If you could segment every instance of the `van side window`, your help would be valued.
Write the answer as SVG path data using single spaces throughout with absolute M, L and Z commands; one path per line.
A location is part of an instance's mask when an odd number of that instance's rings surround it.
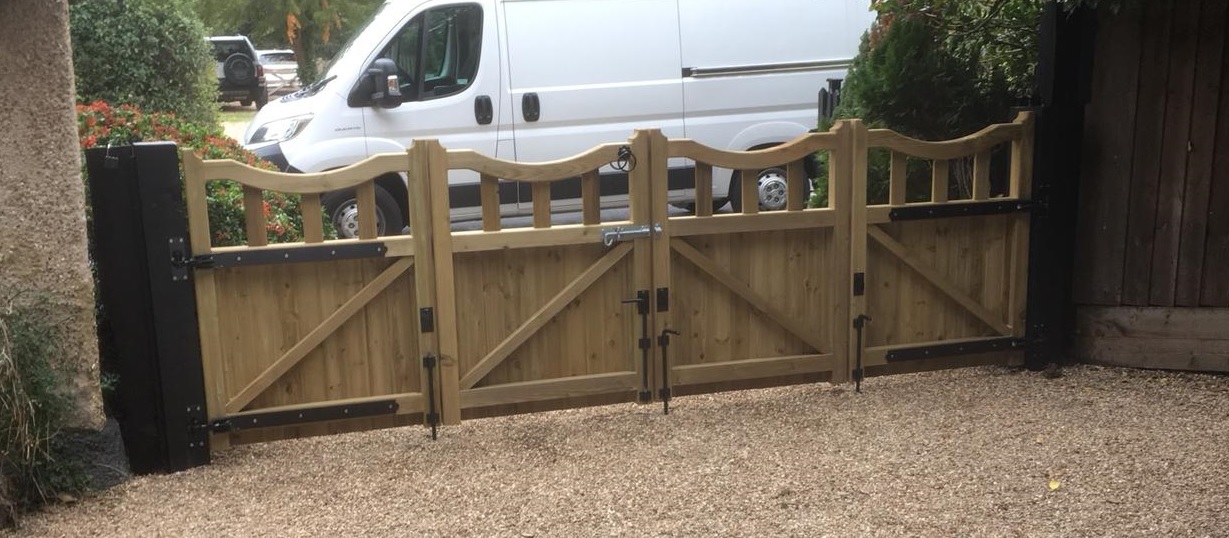
M 436 8 L 413 18 L 388 45 L 382 56 L 392 59 L 398 67 L 403 101 L 421 101 L 439 98 L 460 93 L 471 84 L 477 72 L 481 51 L 482 27 L 482 9 L 473 3 Z

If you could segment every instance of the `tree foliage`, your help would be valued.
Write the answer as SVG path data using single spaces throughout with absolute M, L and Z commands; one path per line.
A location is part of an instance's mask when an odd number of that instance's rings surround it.
M 300 79 L 306 83 L 318 78 L 321 61 L 331 58 L 378 6 L 380 0 L 195 0 L 196 8 L 212 35 L 237 34 L 248 36 L 258 48 L 289 48 L 294 50 L 299 63 L 298 72 Z
M 217 83 L 212 59 L 202 23 L 187 0 L 79 0 L 70 5 L 70 21 L 77 99 L 83 102 L 98 100 L 136 105 L 146 110 L 170 112 L 195 122 L 211 125 L 216 122 L 216 101 Z

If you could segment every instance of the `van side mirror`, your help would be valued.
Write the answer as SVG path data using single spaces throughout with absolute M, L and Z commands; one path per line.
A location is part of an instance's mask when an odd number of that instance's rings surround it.
M 374 104 L 385 109 L 397 108 L 402 103 L 402 95 L 400 91 L 400 84 L 397 66 L 390 58 L 377 58 L 367 72 L 366 76 L 371 80 L 373 91 L 370 97 Z

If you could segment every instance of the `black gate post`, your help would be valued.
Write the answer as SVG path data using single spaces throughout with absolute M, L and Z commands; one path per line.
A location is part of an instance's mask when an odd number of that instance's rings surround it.
M 86 151 L 93 222 L 93 259 L 97 272 L 99 301 L 102 311 L 100 332 L 108 341 L 102 342 L 103 362 L 118 375 L 116 409 L 132 471 L 139 473 L 176 471 L 210 463 L 205 411 L 204 384 L 198 334 L 194 285 L 190 279 L 172 279 L 171 242 L 188 237 L 177 147 L 173 143 L 161 142 Z
M 1026 354 L 1026 366 L 1031 370 L 1041 370 L 1049 363 L 1059 363 L 1065 352 L 1073 321 L 1072 291 L 1076 220 L 1078 213 L 1078 190 L 1084 122 L 1084 108 L 1089 99 L 1095 31 L 1095 13 L 1089 8 L 1078 8 L 1068 12 L 1056 2 L 1048 2 L 1041 20 L 1037 74 L 1038 92 L 1042 106 L 1036 122 L 1033 197 L 1036 203 L 1030 226 L 1030 257 L 1029 261 L 1026 338 L 1029 344 Z

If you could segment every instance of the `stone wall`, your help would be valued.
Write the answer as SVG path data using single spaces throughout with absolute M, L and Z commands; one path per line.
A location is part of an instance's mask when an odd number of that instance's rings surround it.
M 88 263 L 84 205 L 85 195 L 81 175 L 74 106 L 74 86 L 67 0 L 38 1 L 0 0 L 0 117 L 6 133 L 0 145 L 0 288 L 8 290 L 33 288 L 47 292 L 63 312 L 69 329 L 68 355 L 59 366 L 71 374 L 71 390 L 79 403 L 73 426 L 95 429 L 102 426 L 102 410 L 98 376 L 98 355 L 93 314 L 94 290 Z

